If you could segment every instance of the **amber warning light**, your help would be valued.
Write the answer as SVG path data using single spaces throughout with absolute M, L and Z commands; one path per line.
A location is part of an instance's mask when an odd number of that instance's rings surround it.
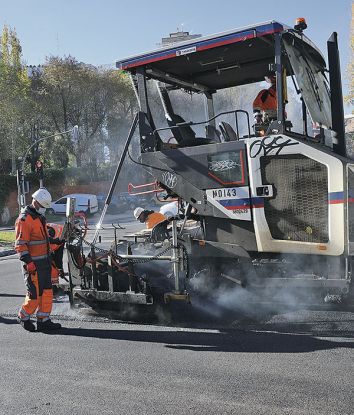
M 302 31 L 306 29 L 307 27 L 306 19 L 302 17 L 296 19 L 294 29 L 300 31 Z

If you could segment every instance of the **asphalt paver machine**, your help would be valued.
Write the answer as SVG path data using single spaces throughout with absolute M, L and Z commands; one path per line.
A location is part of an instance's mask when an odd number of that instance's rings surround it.
M 305 22 L 301 20 L 295 28 L 273 21 L 187 41 L 118 61 L 117 68 L 130 74 L 140 108 L 134 119 L 99 224 L 99 230 L 135 130 L 139 131 L 141 156 L 135 163 L 153 177 L 153 191 L 161 191 L 179 203 L 180 215 L 158 225 L 149 233 L 140 233 L 114 243 L 110 251 L 98 250 L 96 246 L 98 230 L 90 247 L 85 266 L 75 261 L 75 254 L 81 250 L 80 237 L 69 246 L 75 262 L 70 264 L 72 293 L 88 302 L 132 302 L 150 304 L 158 299 L 169 301 L 175 299 L 189 300 L 189 280 L 202 272 L 209 275 L 203 281 L 212 288 L 215 284 L 224 283 L 246 287 L 312 290 L 322 295 L 346 296 L 350 291 L 354 248 L 354 163 L 346 156 L 342 91 L 337 36 L 334 32 L 328 40 L 328 67 L 320 51 L 304 34 Z M 215 114 L 214 96 L 220 91 L 261 81 L 270 72 L 276 75 L 277 109 L 271 116 L 265 114 L 261 123 L 253 124 L 253 115 L 241 108 L 226 108 Z M 176 91 L 198 97 L 205 115 L 204 119 L 191 120 L 182 117 L 173 106 L 170 96 Z M 294 120 L 286 119 L 287 81 L 292 81 L 299 98 L 301 131 L 293 131 Z M 166 123 L 158 125 L 150 91 L 152 86 L 157 92 Z M 156 276 L 160 260 L 171 265 L 170 275 Z M 317 124 L 321 133 L 314 137 L 309 134 L 308 119 Z M 233 123 L 222 121 L 225 115 L 232 117 Z

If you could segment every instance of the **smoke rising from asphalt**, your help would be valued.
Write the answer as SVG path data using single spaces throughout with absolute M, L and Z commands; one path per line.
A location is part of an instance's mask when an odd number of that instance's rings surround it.
M 189 283 L 192 293 L 198 293 L 193 298 L 194 306 L 199 308 L 204 312 L 215 318 L 222 319 L 238 318 L 242 317 L 262 321 L 266 320 L 272 315 L 297 310 L 306 310 L 322 305 L 325 294 L 320 288 L 290 288 L 285 279 L 283 285 L 276 288 L 271 284 L 271 277 L 276 275 L 262 276 L 262 288 L 249 285 L 242 287 L 241 282 L 246 280 L 242 278 L 242 272 L 249 278 L 250 284 L 261 281 L 249 269 L 245 268 L 240 272 L 221 266 L 218 272 L 211 272 L 207 267 L 194 273 Z M 300 257 L 294 260 L 287 272 L 286 278 L 296 278 L 295 270 L 303 268 L 303 263 Z M 232 282 L 225 276 L 235 279 L 239 284 Z M 323 275 L 317 275 L 316 278 L 324 278 Z M 290 273 L 292 268 L 295 274 Z M 313 275 L 306 276 L 311 279 Z M 318 259 L 320 265 L 321 259 Z

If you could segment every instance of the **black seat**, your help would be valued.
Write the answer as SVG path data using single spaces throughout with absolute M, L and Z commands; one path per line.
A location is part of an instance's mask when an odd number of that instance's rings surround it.
M 190 126 L 186 125 L 187 126 L 182 126 L 177 128 L 173 128 L 171 129 L 172 133 L 178 144 L 179 144 L 186 140 L 194 140 L 196 135 L 194 131 Z M 178 124 L 187 122 L 179 115 L 175 114 L 169 114 L 169 117 L 167 117 L 167 122 L 169 126 L 170 127 L 174 127 Z
M 226 122 L 221 122 L 219 125 L 223 138 L 224 142 L 235 141 L 239 140 L 238 139 L 238 136 L 230 124 Z
M 221 142 L 221 135 L 220 131 L 216 129 L 213 125 L 206 125 L 205 128 L 206 133 L 206 137 L 209 139 L 215 140 L 217 142 Z
M 196 133 L 194 131 L 189 125 L 184 125 L 186 126 L 181 126 L 177 128 L 172 128 L 171 131 L 179 146 L 180 147 L 196 146 L 201 145 L 212 143 L 215 141 L 210 139 L 200 137 L 196 137 Z M 169 117 L 166 117 L 169 127 L 173 127 L 177 124 L 186 122 L 180 115 L 176 114 L 169 114 Z

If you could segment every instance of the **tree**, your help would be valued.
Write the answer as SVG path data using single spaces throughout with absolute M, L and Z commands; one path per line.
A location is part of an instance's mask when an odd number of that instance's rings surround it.
M 71 143 L 69 135 L 45 144 L 46 148 L 52 155 L 55 165 L 59 154 L 70 153 L 75 157 L 77 166 L 85 164 L 90 165 L 94 168 L 97 164 L 97 157 L 102 154 L 107 131 L 114 118 L 114 112 L 118 110 L 120 118 L 122 110 L 124 118 L 131 104 L 126 104 L 131 88 L 123 77 L 119 76 L 116 71 L 99 70 L 93 66 L 77 62 L 75 58 L 69 56 L 64 58 L 56 57 L 49 58 L 43 70 L 43 74 L 41 78 L 41 85 L 38 89 L 38 100 L 41 106 L 41 111 L 47 116 L 55 130 L 59 133 L 69 130 L 76 124 L 81 128 L 77 143 Z M 63 156 L 59 162 L 63 165 Z
M 21 62 L 21 55 L 22 51 L 19 40 L 14 30 L 5 26 L 2 32 L 0 42 L 0 125 L 0 155 L 2 171 L 7 174 L 7 165 L 6 160 L 12 157 L 12 170 L 14 173 L 15 167 L 15 160 L 22 152 L 25 147 L 28 140 L 27 132 L 29 127 L 27 115 L 31 108 L 29 96 L 30 87 L 30 83 L 25 66 Z

